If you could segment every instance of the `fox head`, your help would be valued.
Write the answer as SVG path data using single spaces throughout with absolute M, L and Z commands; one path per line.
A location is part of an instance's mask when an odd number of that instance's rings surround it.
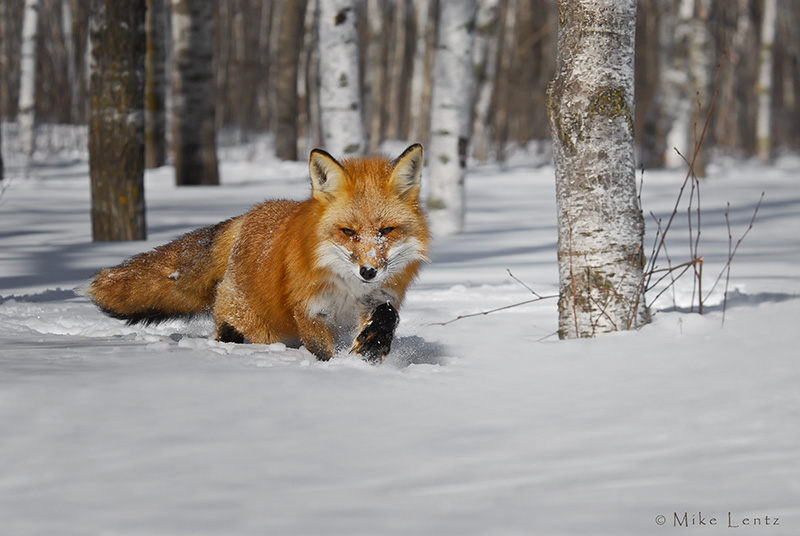
M 389 282 L 394 277 L 413 276 L 422 262 L 426 260 L 430 235 L 419 198 L 422 164 L 422 145 L 413 144 L 394 160 L 379 156 L 345 159 L 340 162 L 324 151 L 315 148 L 310 154 L 310 173 L 312 185 L 312 195 L 321 213 L 318 241 L 317 266 L 328 268 L 349 284 L 369 286 Z

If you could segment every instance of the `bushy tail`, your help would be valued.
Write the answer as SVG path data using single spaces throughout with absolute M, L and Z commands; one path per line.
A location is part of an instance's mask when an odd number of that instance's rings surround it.
M 198 229 L 154 250 L 137 255 L 115 267 L 103 270 L 96 274 L 85 292 L 103 312 L 113 317 L 124 320 L 131 324 L 140 323 L 151 324 L 173 318 L 186 317 L 211 311 L 218 283 L 224 275 L 233 240 L 228 232 L 236 220 L 229 220 L 216 225 Z

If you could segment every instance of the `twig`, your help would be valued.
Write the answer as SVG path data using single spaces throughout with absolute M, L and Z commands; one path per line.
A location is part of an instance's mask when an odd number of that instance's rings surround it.
M 12 181 L 12 177 L 4 177 L 0 182 L 0 207 L 4 203 L 3 199 L 7 190 L 8 190 L 10 186 Z
M 558 295 L 551 295 L 543 296 L 534 291 L 531 287 L 523 282 L 512 273 L 510 269 L 506 269 L 510 277 L 529 291 L 536 298 L 504 306 L 490 310 L 462 315 L 445 322 L 439 322 L 428 324 L 431 325 L 437 325 L 444 326 L 459 320 L 477 316 L 482 316 L 508 309 L 540 301 L 547 299 L 558 298 Z
M 673 278 L 672 282 L 665 288 L 661 290 L 651 302 L 650 306 L 651 308 L 660 297 L 665 292 L 671 288 L 674 288 L 674 282 L 682 276 L 696 263 L 702 263 L 704 259 L 701 258 L 683 263 L 667 269 L 663 269 L 658 271 L 667 271 L 671 273 L 680 268 L 684 268 L 678 276 Z M 654 286 L 658 284 L 664 278 L 660 278 Z M 674 299 L 672 304 L 676 305 Z M 667 275 L 663 276 L 667 278 Z
M 525 288 L 535 296 L 538 297 L 542 297 L 532 289 L 526 284 L 515 276 L 514 275 L 511 271 L 509 268 L 506 269 L 510 277 Z
M 494 309 L 461 315 L 455 318 L 445 322 L 438 322 L 432 323 L 429 325 L 437 325 L 444 326 L 463 319 L 478 316 L 483 316 L 497 312 L 533 303 L 547 299 L 558 298 L 558 295 L 550 295 L 546 296 L 542 296 L 521 302 L 516 303 L 500 307 Z
M 762 191 L 760 198 L 756 205 L 752 216 L 748 226 L 742 235 L 738 240 L 735 246 L 731 251 L 732 236 L 728 213 L 726 209 L 725 217 L 728 225 L 729 241 L 729 258 L 706 296 L 706 300 L 712 294 L 721 279 L 723 274 L 726 274 L 725 291 L 723 301 L 723 323 L 724 323 L 730 274 L 730 269 L 733 259 L 737 252 L 740 245 L 753 227 L 761 205 L 766 193 Z M 728 202 L 728 209 L 731 207 Z
M 571 220 L 569 210 L 565 211 L 568 226 L 569 266 L 570 278 L 572 307 L 575 327 L 575 336 L 579 338 L 579 327 L 577 311 L 576 289 L 573 265 L 572 232 Z

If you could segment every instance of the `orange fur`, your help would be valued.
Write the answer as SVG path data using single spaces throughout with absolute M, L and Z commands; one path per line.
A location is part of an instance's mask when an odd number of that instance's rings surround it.
M 377 306 L 384 302 L 399 310 L 408 287 L 426 259 L 430 235 L 419 200 L 422 147 L 414 144 L 394 161 L 384 157 L 351 158 L 339 162 L 323 151 L 312 151 L 310 161 L 312 196 L 303 202 L 280 200 L 264 202 L 242 216 L 191 233 L 155 250 L 138 255 L 116 267 L 99 272 L 89 287 L 89 295 L 106 313 L 135 322 L 209 312 L 214 313 L 218 339 L 229 339 L 231 332 L 255 343 L 283 342 L 295 346 L 301 342 L 320 359 L 329 359 L 341 346 L 351 344 L 351 350 L 365 355 L 371 351 L 353 339 L 355 334 L 366 329 Z

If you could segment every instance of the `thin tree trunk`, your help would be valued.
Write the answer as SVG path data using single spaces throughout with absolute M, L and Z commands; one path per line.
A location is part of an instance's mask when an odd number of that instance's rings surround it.
M 146 28 L 147 36 L 145 102 L 145 164 L 147 168 L 156 168 L 162 166 L 166 163 L 166 111 L 165 107 L 166 95 L 166 24 L 164 0 L 147 0 Z
M 261 125 L 271 126 L 273 120 L 272 111 L 274 107 L 272 96 L 273 73 L 272 68 L 277 54 L 272 46 L 273 29 L 273 17 L 278 18 L 279 13 L 272 0 L 261 0 L 261 11 L 259 19 L 259 24 L 257 46 L 259 62 L 260 75 L 258 79 L 256 103 Z M 306 6 L 306 0 L 302 0 L 302 5 Z M 302 47 L 302 27 L 300 41 Z
M 604 332 L 633 328 L 645 320 L 644 296 L 640 286 L 642 279 L 644 222 L 637 198 L 634 155 L 634 52 L 636 0 L 559 0 L 560 21 L 557 72 L 548 89 L 548 109 L 553 141 L 556 176 L 560 294 L 559 305 L 559 334 L 561 338 L 591 337 Z
M 219 185 L 215 133 L 215 112 L 213 54 L 213 0 L 172 0 L 173 72 L 173 147 L 175 163 L 176 185 Z
M 692 88 L 693 104 L 691 112 L 689 139 L 692 141 L 690 154 L 684 154 L 690 161 L 694 160 L 693 171 L 699 177 L 705 177 L 708 160 L 708 152 L 709 142 L 701 142 L 702 132 L 710 106 L 712 95 L 712 68 L 713 62 L 711 57 L 713 44 L 708 25 L 712 0 L 695 0 L 695 12 L 690 22 L 689 57 L 689 69 Z
M 276 108 L 275 112 L 276 118 L 275 144 L 277 157 L 286 160 L 297 160 L 299 103 L 297 90 L 298 80 L 298 67 L 303 40 L 303 33 L 306 3 L 296 0 L 282 0 L 280 7 L 280 24 L 277 51 L 277 75 L 275 80 Z
M 690 135 L 695 98 L 695 92 L 690 84 L 689 53 L 692 28 L 691 23 L 694 11 L 694 0 L 680 0 L 673 18 L 674 35 L 672 45 L 672 53 L 669 59 L 669 64 L 664 71 L 664 81 L 663 86 L 665 111 L 668 116 L 669 127 L 666 136 L 666 143 L 665 162 L 670 166 L 684 165 L 684 161 L 678 153 L 691 160 L 691 139 Z
M 20 66 L 20 83 L 18 113 L 19 132 L 22 152 L 29 158 L 34 154 L 35 147 L 36 101 L 36 88 L 37 40 L 39 21 L 39 0 L 25 0 L 22 32 Z
M 145 239 L 144 160 L 144 108 L 145 4 L 137 0 L 92 0 L 89 28 L 92 57 L 90 79 L 89 161 L 91 178 L 93 239 L 97 241 Z
M 404 101 L 406 96 L 405 72 L 406 34 L 406 21 L 408 8 L 406 0 L 396 0 L 393 24 L 394 30 L 392 35 L 394 46 L 389 49 L 390 59 L 388 63 L 389 68 L 387 73 L 388 83 L 387 93 L 388 98 L 383 100 L 386 104 L 387 122 L 385 135 L 387 139 L 395 140 L 402 139 L 402 130 Z
M 319 94 L 319 85 L 311 81 L 318 81 L 318 66 L 319 68 L 316 23 L 316 7 L 312 4 L 306 10 L 304 24 L 304 30 L 301 56 L 299 61 L 298 86 L 298 97 L 300 105 L 298 125 L 300 141 L 300 154 L 307 154 L 313 147 L 321 146 L 321 135 L 319 123 L 320 117 L 318 92 Z
M 758 80 L 758 101 L 756 131 L 759 157 L 763 163 L 771 160 L 773 151 L 772 132 L 772 99 L 774 50 L 777 21 L 777 0 L 765 0 L 761 28 L 761 50 Z
M 317 12 L 320 91 L 319 95 L 322 138 L 324 148 L 336 157 L 363 154 L 367 146 L 366 136 L 361 108 L 361 97 L 359 75 L 359 52 L 356 4 L 355 0 L 317 0 L 316 5 Z
M 501 12 L 499 0 L 486 0 L 481 3 L 477 17 L 476 57 L 475 62 L 476 71 L 480 73 L 479 87 L 475 107 L 475 114 L 473 122 L 473 154 L 477 160 L 482 161 L 488 160 L 491 134 L 489 117 L 491 105 L 494 93 L 497 70 L 499 41 L 500 17 Z
M 497 147 L 496 155 L 497 161 L 504 162 L 506 155 L 506 147 L 509 136 L 509 109 L 512 92 L 509 81 L 511 71 L 517 52 L 514 45 L 517 26 L 517 20 L 518 0 L 507 0 L 503 15 L 503 21 L 501 50 L 497 83 L 495 91 L 497 91 L 495 119 L 495 132 L 494 141 Z
M 383 115 L 384 89 L 386 58 L 386 45 L 387 39 L 383 34 L 385 13 L 387 6 L 383 0 L 366 0 L 367 27 L 369 39 L 366 48 L 364 85 L 365 105 L 364 116 L 366 120 L 369 152 L 376 152 L 383 138 Z
M 430 77 L 430 69 L 427 61 L 428 55 L 428 41 L 429 25 L 429 20 L 431 16 L 430 0 L 414 0 L 413 4 L 416 35 L 410 90 L 410 102 L 409 106 L 410 114 L 409 139 L 418 142 L 426 141 L 424 122 L 426 107 L 424 101 L 424 93 L 426 82 Z
M 9 10 L 6 2 L 0 1 L 0 182 L 4 181 L 4 167 L 2 145 L 2 118 L 5 112 L 7 103 L 7 93 L 6 89 L 8 82 L 6 75 L 9 61 L 8 32 L 8 18 Z M 0 189 L 0 196 L 1 196 L 4 189 Z
M 69 119 L 70 123 L 76 123 L 79 113 L 79 95 L 80 91 L 76 69 L 76 57 L 73 39 L 73 29 L 72 0 L 61 0 L 61 7 L 63 26 L 66 67 L 67 67 L 67 80 L 70 92 L 70 102 Z
M 431 121 L 431 138 L 428 151 L 431 180 L 428 207 L 433 232 L 442 235 L 459 233 L 463 230 L 465 215 L 465 186 L 466 162 L 471 126 L 474 81 L 473 54 L 477 1 L 453 0 L 439 0 L 439 27 L 435 61 Z
M 8 111 L 10 108 L 9 97 L 11 82 L 9 74 L 11 70 L 11 48 L 9 45 L 10 31 L 9 24 L 11 10 L 6 1 L 0 1 L 0 117 L 5 116 L 10 116 Z

